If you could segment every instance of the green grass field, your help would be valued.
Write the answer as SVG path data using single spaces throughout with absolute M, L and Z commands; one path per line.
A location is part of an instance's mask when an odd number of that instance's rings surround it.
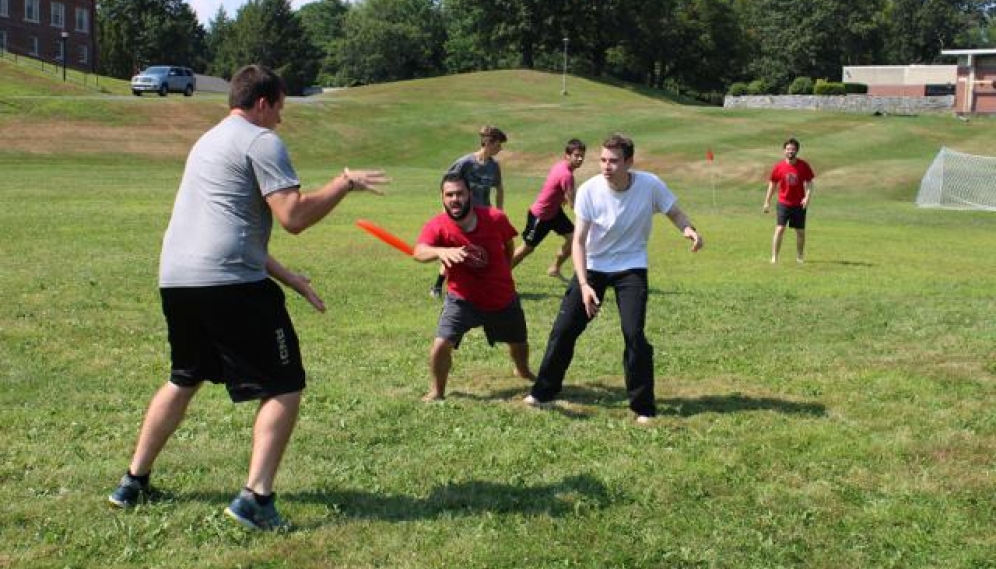
M 687 107 L 594 82 L 570 77 L 568 97 L 560 96 L 560 75 L 505 71 L 352 89 L 287 105 L 281 130 L 307 188 L 316 187 L 345 167 L 384 167 L 393 179 L 388 196 L 352 195 L 323 223 L 298 237 L 275 231 L 271 251 L 286 264 L 311 276 L 330 309 L 322 316 L 296 296 L 288 301 L 300 335 L 310 381 L 297 431 L 278 479 L 279 507 L 298 529 L 287 535 L 246 533 L 221 513 L 246 476 L 253 405 L 233 406 L 221 387 L 205 387 L 153 472 L 164 499 L 125 513 L 108 508 L 106 497 L 126 467 L 147 400 L 168 375 L 168 347 L 155 284 L 159 247 L 189 144 L 225 114 L 224 97 L 92 97 L 38 97 L 39 82 L 0 63 L 0 382 L 0 514 L 0 568 L 167 567 L 227 568 L 620 567 L 996 567 L 996 373 L 994 307 L 996 234 L 993 213 L 918 210 L 913 203 L 919 180 L 941 145 L 991 155 L 993 119 L 961 122 L 950 116 L 888 117 Z M 560 408 L 544 412 L 520 404 L 528 384 L 513 377 L 505 349 L 490 349 L 477 330 L 456 354 L 447 402 L 427 405 L 418 401 L 428 384 L 427 355 L 439 309 L 426 293 L 436 268 L 412 262 L 353 227 L 357 218 L 369 218 L 411 240 L 438 207 L 438 177 L 453 158 L 475 148 L 477 127 L 497 123 L 511 136 L 502 160 L 510 216 L 516 228 L 565 140 L 576 135 L 590 144 L 580 179 L 595 174 L 598 143 L 611 131 L 628 132 L 637 142 L 636 166 L 661 174 L 706 239 L 706 250 L 694 255 L 663 217 L 653 232 L 648 333 L 655 347 L 660 419 L 650 428 L 637 427 L 626 407 L 617 316 L 607 309 L 582 338 Z M 794 236 L 788 234 L 781 265 L 768 264 L 773 218 L 761 213 L 766 176 L 788 136 L 797 136 L 817 174 L 805 266 L 792 262 Z M 516 271 L 537 368 L 563 288 L 543 273 L 556 245 L 552 237 Z

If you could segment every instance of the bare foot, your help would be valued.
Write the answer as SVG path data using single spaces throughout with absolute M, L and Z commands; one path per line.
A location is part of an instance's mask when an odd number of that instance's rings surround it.
M 421 400 L 424 402 L 430 402 L 443 401 L 446 397 L 442 394 L 441 394 L 434 390 L 430 390 L 428 393 L 423 396 Z
M 535 382 L 536 378 L 535 374 L 529 370 L 522 371 L 520 370 L 514 370 L 513 372 L 516 377 Z
M 546 274 L 550 277 L 558 279 L 565 282 L 569 280 L 562 274 L 558 268 L 554 267 L 549 267 Z

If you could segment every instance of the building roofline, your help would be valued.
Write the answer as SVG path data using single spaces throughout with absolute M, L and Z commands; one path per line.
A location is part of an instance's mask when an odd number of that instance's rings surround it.
M 996 49 L 992 48 L 986 48 L 984 49 L 964 49 L 942 50 L 942 55 L 996 55 Z

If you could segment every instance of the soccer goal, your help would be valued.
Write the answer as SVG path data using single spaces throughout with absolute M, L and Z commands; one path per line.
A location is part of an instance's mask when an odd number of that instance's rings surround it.
M 929 207 L 953 209 L 971 209 L 996 211 L 996 157 L 981 156 L 963 153 L 942 147 L 922 179 L 916 201 L 918 207 Z

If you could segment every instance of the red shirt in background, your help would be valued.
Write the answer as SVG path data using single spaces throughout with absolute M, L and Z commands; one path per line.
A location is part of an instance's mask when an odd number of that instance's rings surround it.
M 784 159 L 775 165 L 768 180 L 778 184 L 778 199 L 781 204 L 792 207 L 801 206 L 805 193 L 805 182 L 813 180 L 815 176 L 809 164 L 803 160 L 797 158 L 794 165 Z

